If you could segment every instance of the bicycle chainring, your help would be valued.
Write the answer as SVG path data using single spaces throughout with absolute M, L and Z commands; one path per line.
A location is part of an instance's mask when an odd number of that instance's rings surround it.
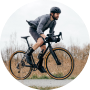
M 34 64 L 32 70 L 35 71 L 37 70 L 37 66 L 38 65 Z

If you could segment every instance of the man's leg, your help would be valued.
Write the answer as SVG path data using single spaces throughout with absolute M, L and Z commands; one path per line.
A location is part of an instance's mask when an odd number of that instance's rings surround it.
M 44 42 L 42 38 L 38 38 L 36 45 L 35 43 L 34 46 L 29 50 L 31 51 L 26 54 L 30 56 L 33 52 L 34 51 L 44 43 L 42 42 Z M 42 48 L 41 51 L 43 48 L 42 46 Z
M 30 65 L 32 63 L 31 59 L 31 55 L 34 51 L 35 50 L 40 46 L 42 45 L 44 41 L 43 40 L 37 32 L 35 28 L 31 27 L 30 26 L 29 31 L 30 33 L 36 42 L 36 44 L 34 44 L 34 45 L 26 55 L 26 57 L 27 61 Z M 30 62 L 31 62 L 31 63 L 30 63 Z
M 44 41 L 43 40 L 39 34 L 37 32 L 35 28 L 31 27 L 30 26 L 29 31 L 33 38 L 36 42 L 36 44 L 34 44 L 33 48 L 32 46 L 33 50 L 36 50 L 39 46 L 43 44 Z
M 44 51 L 43 50 L 43 54 L 46 49 L 46 45 L 44 45 L 40 47 L 42 52 L 43 49 Z M 39 61 L 39 66 L 42 66 L 43 61 L 43 57 L 41 57 Z
M 44 48 L 44 52 L 46 49 L 46 45 L 44 45 L 40 47 L 42 51 Z
M 44 43 L 40 46 L 42 52 L 42 50 L 44 50 L 43 53 L 45 52 L 46 48 L 46 44 Z M 43 58 L 42 55 L 39 61 L 39 66 L 42 66 L 43 60 Z M 44 38 L 45 40 L 46 36 L 43 34 L 41 34 L 41 36 L 44 42 Z
M 43 46 L 42 44 L 44 43 L 44 40 L 42 39 L 42 37 L 44 38 L 44 35 L 42 35 L 40 36 L 40 35 L 37 33 L 37 31 L 33 28 L 31 26 L 29 31 L 32 36 L 36 42 L 36 44 L 34 44 L 34 46 L 30 49 L 30 51 L 26 54 L 26 58 L 28 63 L 30 64 L 32 63 L 32 60 L 31 60 L 31 55 L 35 49 L 36 50 L 37 48 L 41 46 L 41 50 L 43 50 L 44 49 L 45 50 L 46 49 L 46 46 Z M 42 66 L 42 64 L 41 65 L 40 67 L 38 67 L 38 70 L 43 73 L 43 72 L 46 72 L 43 66 Z M 44 60 L 42 59 L 42 61 Z M 41 37 L 41 36 L 43 36 Z M 41 45 L 42 45 L 42 46 Z M 31 63 L 30 62 L 31 62 Z M 42 62 L 41 63 L 42 63 Z
M 39 47 L 44 43 L 43 39 L 41 37 L 39 38 L 38 39 L 36 44 L 33 45 L 35 46 L 31 47 L 35 50 Z
M 26 55 L 27 62 L 32 65 L 31 55 L 38 47 L 42 45 L 44 41 L 43 40 L 41 37 L 39 38 L 38 39 L 36 44 L 34 44 L 34 45 Z
M 47 72 L 46 71 L 42 65 L 43 61 L 43 57 L 40 57 L 39 59 L 38 66 L 38 70 L 43 73 Z M 46 49 L 46 45 L 42 45 L 44 46 L 41 46 L 41 50 L 45 50 L 43 52 L 43 54 Z

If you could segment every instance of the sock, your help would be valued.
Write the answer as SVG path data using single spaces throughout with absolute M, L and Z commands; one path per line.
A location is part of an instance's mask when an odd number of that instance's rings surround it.
M 34 49 L 32 47 L 29 52 L 27 54 L 29 57 L 34 51 Z

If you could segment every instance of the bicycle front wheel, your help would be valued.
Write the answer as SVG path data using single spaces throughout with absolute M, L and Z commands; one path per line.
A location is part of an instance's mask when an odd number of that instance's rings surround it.
M 53 51 L 53 53 L 54 51 L 58 59 L 61 63 L 61 65 L 57 65 L 56 61 L 55 60 L 50 52 L 47 53 L 45 60 L 45 66 L 46 70 L 50 77 L 51 77 L 58 80 L 62 80 L 67 78 L 72 74 L 74 67 L 74 60 L 72 56 L 69 51 L 63 48 L 54 48 Z
M 23 65 L 29 65 L 26 60 L 25 56 L 25 52 L 23 51 L 17 51 L 13 53 L 10 58 L 9 63 L 9 68 L 11 73 L 14 77 L 15 78 L 21 80 L 25 79 L 31 74 L 32 68 L 30 67 L 26 67 Z

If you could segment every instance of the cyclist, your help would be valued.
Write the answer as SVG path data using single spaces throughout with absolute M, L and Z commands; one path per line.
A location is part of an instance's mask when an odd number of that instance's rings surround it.
M 31 64 L 32 66 L 31 55 L 38 47 L 42 48 L 40 49 L 44 51 L 46 50 L 46 46 L 44 42 L 44 40 L 46 37 L 44 33 L 45 30 L 49 28 L 50 28 L 49 33 L 53 33 L 55 25 L 56 25 L 56 19 L 57 21 L 61 12 L 60 8 L 58 7 L 52 7 L 50 10 L 50 14 L 47 14 L 40 16 L 34 20 L 28 21 L 28 23 L 30 26 L 30 27 L 29 31 L 32 36 L 36 42 L 32 48 L 30 49 L 26 55 L 27 63 Z M 42 56 L 39 60 L 38 70 L 43 73 L 46 72 L 46 71 L 42 65 L 43 59 L 43 58 Z

